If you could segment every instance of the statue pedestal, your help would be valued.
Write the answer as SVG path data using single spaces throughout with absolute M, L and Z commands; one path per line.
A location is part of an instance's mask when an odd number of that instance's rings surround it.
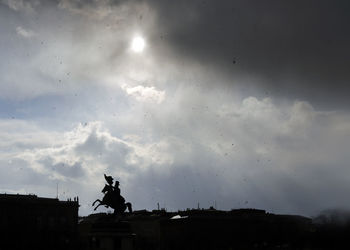
M 122 250 L 131 250 L 135 249 L 135 239 L 136 235 L 132 232 L 130 227 L 130 223 L 122 220 L 124 217 L 120 216 L 106 214 L 97 214 L 86 220 L 79 226 L 84 233 L 84 235 L 82 238 L 85 249 L 94 250 L 102 249 L 107 250 L 121 249 Z

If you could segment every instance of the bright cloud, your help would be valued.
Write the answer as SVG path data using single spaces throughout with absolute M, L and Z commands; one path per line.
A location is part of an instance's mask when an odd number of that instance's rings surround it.
M 15 11 L 19 11 L 32 12 L 36 9 L 34 8 L 40 4 L 40 1 L 38 0 L 2 0 L 2 3 L 6 5 L 11 9 Z
M 146 102 L 155 103 L 159 104 L 163 102 L 165 98 L 165 91 L 161 91 L 156 89 L 155 87 L 146 87 L 141 85 L 133 87 L 129 87 L 124 85 L 122 88 L 127 94 L 133 97 L 137 100 L 141 102 Z
M 225 209 L 242 206 L 251 206 L 288 212 L 296 212 L 311 213 L 315 212 L 313 204 L 317 203 L 324 207 L 331 207 L 343 203 L 343 197 L 331 194 L 349 188 L 348 182 L 342 173 L 347 171 L 347 158 L 339 158 L 350 145 L 346 138 L 349 134 L 348 129 L 340 129 L 335 120 L 342 120 L 345 127 L 350 126 L 348 115 L 336 113 L 327 113 L 315 111 L 309 103 L 297 101 L 293 104 L 282 108 L 275 105 L 271 99 L 260 100 L 250 96 L 237 105 L 220 104 L 221 108 L 211 112 L 195 112 L 190 115 L 194 122 L 191 127 L 179 127 L 180 131 L 171 131 L 173 117 L 180 114 L 166 112 L 159 118 L 170 130 L 167 134 L 156 139 L 148 139 L 139 134 L 130 134 L 120 138 L 112 134 L 102 122 L 88 122 L 63 133 L 44 131 L 34 124 L 12 120 L 3 120 L 0 124 L 2 128 L 13 128 L 3 130 L 0 136 L 4 139 L 14 137 L 1 145 L 2 174 L 9 165 L 16 175 L 26 174 L 30 180 L 39 180 L 24 188 L 44 194 L 50 182 L 58 182 L 72 190 L 65 196 L 78 192 L 84 202 L 84 214 L 90 211 L 90 202 L 99 196 L 98 191 L 103 183 L 103 174 L 108 173 L 121 180 L 124 194 L 138 207 L 150 207 L 157 201 L 165 202 L 169 208 L 192 206 L 197 202 L 205 204 L 215 199 Z M 336 185 L 326 187 L 323 183 L 336 182 Z M 17 185 L 10 185 L 11 189 L 22 188 Z M 323 191 L 323 197 L 314 194 Z M 152 131 L 154 136 L 162 131 Z M 6 173 L 3 178 L 8 178 Z
M 25 38 L 30 38 L 34 36 L 35 36 L 35 35 L 34 31 L 25 29 L 23 27 L 19 26 L 16 29 L 17 34 Z

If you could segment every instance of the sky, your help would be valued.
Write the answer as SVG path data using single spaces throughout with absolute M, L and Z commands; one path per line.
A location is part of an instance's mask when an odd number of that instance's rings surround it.
M 93 213 L 92 201 L 103 196 L 101 191 L 105 183 L 103 174 L 111 175 L 120 182 L 121 194 L 137 209 L 156 209 L 158 203 L 169 211 L 190 208 L 208 208 L 215 205 L 218 209 L 257 208 L 273 213 L 313 216 L 324 210 L 337 208 L 350 209 L 349 191 L 350 187 L 350 103 L 349 99 L 350 61 L 349 1 L 302 1 L 245 0 L 227 1 L 190 1 L 152 0 L 148 1 L 76 0 L 0 0 L 0 193 L 32 194 L 65 200 L 79 195 L 81 216 Z M 97 212 L 110 211 L 100 207 Z M 139 41 L 135 48 L 135 38 Z

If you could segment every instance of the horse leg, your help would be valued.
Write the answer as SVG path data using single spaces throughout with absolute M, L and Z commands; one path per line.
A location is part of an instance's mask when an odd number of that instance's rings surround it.
M 129 202 L 125 203 L 126 207 L 127 206 L 129 213 L 132 213 L 132 204 Z
M 92 203 L 92 206 L 94 206 L 97 201 L 100 203 L 102 203 L 102 201 L 98 199 L 96 200 Z
M 100 203 L 94 208 L 94 211 L 100 206 L 104 204 Z
M 104 205 L 106 204 L 102 201 L 98 199 L 95 201 L 94 202 L 92 205 L 93 207 L 95 203 L 98 202 L 100 203 L 94 208 L 94 212 L 99 206 Z

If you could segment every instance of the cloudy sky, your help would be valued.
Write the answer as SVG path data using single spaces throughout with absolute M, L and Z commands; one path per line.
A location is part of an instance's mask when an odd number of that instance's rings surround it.
M 350 62 L 349 1 L 273 1 L 246 0 L 224 1 L 196 0 L 190 1 L 152 0 L 148 1 L 76 0 L 0 0 L 0 193 L 33 193 L 45 197 L 56 197 L 57 184 L 59 198 L 63 200 L 79 195 L 81 205 L 79 213 L 83 216 L 93 212 L 91 205 L 95 199 L 102 198 L 103 174 L 112 175 L 120 181 L 122 194 L 137 209 L 155 209 L 158 203 L 169 210 L 214 206 L 216 201 L 217 209 L 257 208 L 276 213 L 288 213 L 312 216 L 325 209 L 334 208 L 350 208 L 349 192 L 350 188 L 350 103 L 349 98 Z

